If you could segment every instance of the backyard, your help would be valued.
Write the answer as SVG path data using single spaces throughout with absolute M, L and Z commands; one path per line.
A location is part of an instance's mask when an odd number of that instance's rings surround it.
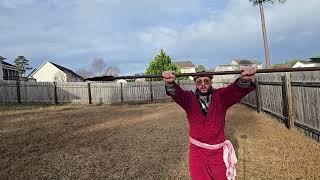
M 188 164 L 188 124 L 183 110 L 171 101 L 146 104 L 89 105 L 40 105 L 0 106 L 0 136 L 1 140 L 0 149 L 0 179 L 130 179 L 134 178 L 145 179 L 162 179 L 166 178 L 189 179 Z M 229 109 L 227 117 L 226 134 L 235 147 L 239 161 L 237 165 L 237 179 L 320 179 L 320 144 L 298 132 L 289 130 L 282 124 L 263 114 L 259 114 L 246 106 L 238 104 Z

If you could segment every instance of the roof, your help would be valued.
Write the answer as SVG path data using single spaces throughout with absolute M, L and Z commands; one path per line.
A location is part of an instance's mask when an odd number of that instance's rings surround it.
M 6 58 L 2 56 L 0 56 L 0 61 L 7 59 Z
M 234 61 L 241 65 L 250 65 L 254 64 L 258 65 L 263 64 L 259 61 L 255 60 L 241 59 L 235 59 Z
M 297 61 L 303 64 L 314 64 L 318 62 L 316 62 L 303 60 L 299 61 Z M 319 63 L 320 63 L 320 62 L 319 61 Z
M 83 79 L 82 77 L 71 70 L 69 69 L 54 63 L 50 62 L 51 61 L 46 61 L 46 62 L 39 67 L 39 68 L 31 72 L 28 76 L 29 77 L 33 76 L 33 75 L 47 63 L 49 63 L 53 65 L 62 71 L 67 74 L 78 78 Z
M 4 61 L 2 61 L 2 64 L 8 66 L 13 67 L 11 68 L 15 68 L 17 67 L 13 65 Z
M 83 79 L 82 77 L 71 70 L 69 69 L 54 63 L 50 62 L 52 64 L 62 71 L 67 74 L 69 74 L 73 76 L 78 78 Z
M 320 58 L 309 58 L 311 62 L 318 63 L 320 63 Z
M 196 66 L 190 61 L 176 61 L 178 62 L 173 62 L 173 64 L 174 64 L 180 68 L 192 68 Z

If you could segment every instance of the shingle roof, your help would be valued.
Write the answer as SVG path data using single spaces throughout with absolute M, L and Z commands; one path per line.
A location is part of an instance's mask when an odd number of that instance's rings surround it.
M 180 68 L 191 68 L 196 66 L 190 61 L 176 61 L 178 62 L 173 62 L 173 64 L 174 64 Z
M 7 66 L 9 66 L 15 68 L 17 67 L 13 65 L 4 61 L 2 61 L 2 65 L 3 64 Z
M 320 58 L 310 58 L 310 61 L 316 63 L 320 63 Z
M 241 59 L 235 59 L 235 60 L 238 64 L 245 65 L 257 64 L 258 65 L 262 64 L 262 63 L 256 60 Z
M 54 63 L 50 62 L 52 64 L 62 71 L 67 74 L 69 74 L 73 76 L 78 78 L 83 79 L 82 77 L 71 70 L 69 69 Z
M 305 64 L 314 64 L 318 62 L 309 61 L 303 60 L 299 61 L 297 61 L 302 63 Z

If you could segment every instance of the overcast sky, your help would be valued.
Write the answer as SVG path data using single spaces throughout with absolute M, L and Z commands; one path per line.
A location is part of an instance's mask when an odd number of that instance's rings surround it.
M 133 0 L 17 0 L 0 0 L 0 55 L 8 58 L 8 62 L 12 62 L 19 55 L 24 55 L 29 59 L 32 66 L 36 68 L 47 59 L 73 70 L 88 68 L 92 60 L 97 57 L 103 58 L 109 65 L 118 66 L 123 74 L 131 74 L 144 71 L 148 64 L 160 50 L 164 49 L 173 61 L 190 60 L 196 65 L 202 64 L 207 68 L 212 68 L 217 65 L 229 63 L 233 58 L 241 58 L 258 59 L 264 62 L 264 55 L 259 8 L 250 4 L 248 0 Z M 320 55 L 320 21 L 319 14 L 320 0 L 287 0 L 286 4 L 265 5 L 265 11 L 272 64 L 295 58 L 305 58 Z

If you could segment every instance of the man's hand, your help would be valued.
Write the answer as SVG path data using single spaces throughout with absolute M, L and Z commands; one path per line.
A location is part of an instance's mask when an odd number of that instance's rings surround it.
M 242 67 L 242 69 L 243 71 L 240 76 L 242 80 L 247 82 L 251 81 L 254 77 L 255 74 L 257 70 L 257 68 L 252 66 L 246 66 Z
M 176 79 L 175 74 L 175 72 L 173 71 L 165 71 L 162 73 L 163 81 L 167 84 L 172 84 L 175 79 Z

